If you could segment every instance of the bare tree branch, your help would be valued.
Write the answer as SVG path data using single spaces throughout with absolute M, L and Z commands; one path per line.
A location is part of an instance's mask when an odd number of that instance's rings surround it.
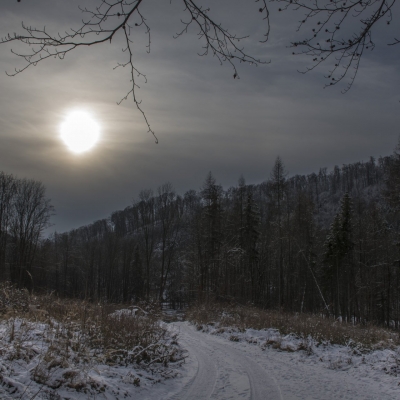
M 136 93 L 138 86 L 137 80 L 142 77 L 147 82 L 146 76 L 135 67 L 131 36 L 132 36 L 136 27 L 143 27 L 148 38 L 147 52 L 150 52 L 150 28 L 138 7 L 146 0 L 98 0 L 98 6 L 94 9 L 80 8 L 87 19 L 83 20 L 80 28 L 76 30 L 72 28 L 64 33 L 50 34 L 45 27 L 41 28 L 32 27 L 22 23 L 23 34 L 9 34 L 0 40 L 0 44 L 15 42 L 22 43 L 28 47 L 26 52 L 10 51 L 25 60 L 25 65 L 21 68 L 17 68 L 8 76 L 14 76 L 50 58 L 64 59 L 67 54 L 80 47 L 89 47 L 111 41 L 118 32 L 122 33 L 125 44 L 123 51 L 126 58 L 124 62 L 118 62 L 114 69 L 121 67 L 130 69 L 131 88 L 118 103 L 119 104 L 131 95 L 137 108 L 141 112 L 150 132 L 158 144 L 158 139 L 152 129 Z M 180 38 L 193 24 L 198 30 L 198 36 L 203 42 L 203 52 L 198 55 L 214 54 L 221 64 L 225 62 L 231 65 L 234 71 L 234 78 L 239 78 L 235 63 L 242 62 L 254 65 L 265 63 L 261 60 L 253 57 L 245 52 L 244 48 L 239 46 L 239 42 L 244 38 L 230 32 L 220 24 L 211 19 L 209 15 L 210 9 L 199 6 L 200 0 L 182 0 L 188 17 L 188 21 L 182 21 L 183 29 L 174 36 Z M 269 13 L 267 7 L 266 0 L 254 0 L 263 6 L 258 10 L 263 13 L 266 26 L 265 42 L 268 38 L 269 32 Z
M 326 87 L 336 85 L 347 77 L 347 85 L 342 92 L 347 92 L 353 84 L 360 66 L 360 61 L 365 51 L 374 49 L 375 45 L 371 35 L 381 20 L 386 24 L 390 24 L 393 18 L 392 11 L 396 0 L 274 0 L 282 6 L 279 11 L 290 9 L 305 12 L 299 24 L 298 30 L 311 28 L 311 32 L 305 39 L 292 42 L 293 54 L 304 54 L 312 57 L 312 65 L 300 73 L 307 73 L 323 63 L 330 63 Z M 80 47 L 88 47 L 112 41 L 119 31 L 124 41 L 123 53 L 126 60 L 117 63 L 115 69 L 121 67 L 130 69 L 130 89 L 118 104 L 132 96 L 135 105 L 142 114 L 150 133 L 158 140 L 141 105 L 141 100 L 137 97 L 138 81 L 142 79 L 147 82 L 146 75 L 136 69 L 131 37 L 136 33 L 135 28 L 142 28 L 148 38 L 147 51 L 150 52 L 151 39 L 149 26 L 139 8 L 146 0 L 98 0 L 98 5 L 94 9 L 80 8 L 85 18 L 78 29 L 71 28 L 64 33 L 50 34 L 45 27 L 37 28 L 22 23 L 23 34 L 9 34 L 0 40 L 0 44 L 18 42 L 27 46 L 26 52 L 11 51 L 25 61 L 24 66 L 7 75 L 14 76 L 39 63 L 52 57 L 64 59 L 67 54 Z M 248 37 L 233 33 L 212 18 L 210 8 L 201 5 L 202 0 L 180 0 L 184 6 L 185 19 L 181 20 L 183 27 L 176 33 L 175 38 L 179 38 L 193 27 L 202 43 L 201 57 L 211 54 L 222 64 L 227 62 L 233 69 L 233 77 L 238 78 L 237 62 L 257 65 L 267 63 L 246 52 L 240 41 Z M 263 43 L 267 41 L 270 33 L 269 12 L 266 0 L 253 0 L 260 5 L 258 10 L 263 16 L 266 28 Z M 400 43 L 395 37 L 391 46 Z
M 383 19 L 389 25 L 392 20 L 392 8 L 397 0 L 314 0 L 310 1 L 296 0 L 276 0 L 284 6 L 278 10 L 283 11 L 291 8 L 304 11 L 304 16 L 298 25 L 298 31 L 303 28 L 311 26 L 311 35 L 300 41 L 292 42 L 291 47 L 301 50 L 295 50 L 293 54 L 305 54 L 312 57 L 313 65 L 300 73 L 306 73 L 328 60 L 332 60 L 332 66 L 327 76 L 328 82 L 325 86 L 337 85 L 349 74 L 349 81 L 343 92 L 347 92 L 353 84 L 359 68 L 361 58 L 365 50 L 374 50 L 375 44 L 372 39 L 372 33 L 378 22 Z
M 232 67 L 234 71 L 234 79 L 239 78 L 235 63 L 237 61 L 254 65 L 267 63 L 251 56 L 244 51 L 244 48 L 239 45 L 240 40 L 246 39 L 249 36 L 244 36 L 240 37 L 235 34 L 232 34 L 226 29 L 211 19 L 208 14 L 211 8 L 206 8 L 197 5 L 195 1 L 191 0 L 183 0 L 186 7 L 185 10 L 189 15 L 188 21 L 181 21 L 184 26 L 182 30 L 177 33 L 175 39 L 188 32 L 189 27 L 194 24 L 198 27 L 198 34 L 199 38 L 204 40 L 203 51 L 199 56 L 204 56 L 210 53 L 217 58 L 220 63 L 228 62 Z M 263 6 L 259 12 L 265 12 L 266 16 L 264 18 L 267 22 L 267 28 L 266 39 L 262 42 L 268 41 L 269 29 L 269 13 L 266 4 L 266 0 L 262 0 Z M 258 2 L 261 0 L 256 0 Z

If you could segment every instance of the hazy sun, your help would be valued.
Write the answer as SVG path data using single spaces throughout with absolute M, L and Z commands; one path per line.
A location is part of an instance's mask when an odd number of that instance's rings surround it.
M 61 125 L 60 129 L 61 137 L 64 142 L 71 151 L 75 153 L 81 153 L 90 149 L 95 145 L 99 138 L 100 132 L 100 126 L 92 116 L 88 112 L 82 111 L 74 111 L 69 114 Z

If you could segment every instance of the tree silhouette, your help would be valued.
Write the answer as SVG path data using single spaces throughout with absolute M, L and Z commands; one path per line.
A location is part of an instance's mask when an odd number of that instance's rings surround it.
M 303 40 L 295 41 L 290 46 L 294 48 L 293 54 L 305 54 L 312 57 L 312 66 L 306 69 L 304 73 L 312 70 L 320 64 L 329 60 L 331 61 L 329 72 L 326 78 L 328 82 L 326 86 L 336 85 L 349 75 L 349 80 L 344 92 L 350 89 L 358 72 L 360 61 L 365 51 L 374 49 L 375 43 L 372 38 L 372 33 L 378 29 L 380 22 L 383 26 L 391 24 L 393 17 L 393 8 L 397 0 L 277 0 L 284 5 L 281 11 L 291 8 L 304 13 L 297 30 L 311 27 L 311 31 Z M 399 40 L 395 38 L 389 45 L 399 44 Z

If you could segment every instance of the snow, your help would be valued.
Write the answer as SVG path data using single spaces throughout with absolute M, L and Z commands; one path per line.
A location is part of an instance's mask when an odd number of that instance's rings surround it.
M 111 350 L 106 354 L 98 349 L 86 349 L 79 348 L 79 331 L 76 337 L 70 337 L 69 347 L 59 348 L 66 343 L 58 340 L 62 326 L 54 321 L 47 323 L 34 322 L 19 318 L 0 322 L 0 399 L 54 399 L 123 399 L 136 398 L 138 391 L 143 388 L 152 386 L 156 383 L 164 381 L 177 376 L 181 363 L 178 359 L 182 357 L 175 343 L 172 332 L 162 339 L 164 344 L 173 350 L 177 348 L 176 355 L 177 361 L 171 363 L 167 366 L 159 363 L 112 362 L 116 357 L 110 357 Z M 128 360 L 131 353 L 136 360 L 139 354 L 147 349 L 134 348 L 126 350 L 121 360 Z M 119 318 L 129 314 L 134 318 L 137 310 L 123 310 L 112 317 Z M 154 343 L 148 347 L 159 344 Z
M 391 399 L 400 398 L 400 348 L 376 350 L 366 350 L 350 341 L 347 346 L 333 345 L 326 343 L 319 344 L 310 338 L 305 340 L 292 335 L 282 335 L 275 329 L 256 330 L 248 329 L 242 332 L 234 328 L 223 328 L 216 324 L 204 326 L 201 333 L 195 332 L 196 335 L 205 335 L 220 348 L 221 345 L 241 351 L 244 361 L 248 358 L 257 362 L 276 383 L 276 387 L 280 389 L 282 399 L 335 399 L 339 398 L 350 399 Z M 280 399 L 279 395 L 274 396 L 267 397 Z
M 110 315 L 111 317 L 120 318 L 125 316 L 126 317 L 135 317 L 139 312 L 143 314 L 143 315 L 147 315 L 149 313 L 148 312 L 137 306 L 134 306 L 127 309 L 121 309 L 117 310 L 111 314 Z
M 351 342 L 345 346 L 317 343 L 310 338 L 304 339 L 291 335 L 282 335 L 275 329 L 258 330 L 248 329 L 244 331 L 215 324 L 204 326 L 200 330 L 186 322 L 174 322 L 167 325 L 171 339 L 177 332 L 178 342 L 184 352 L 185 360 L 183 366 L 178 362 L 164 368 L 145 369 L 137 365 L 108 365 L 89 353 L 87 360 L 74 360 L 74 351 L 70 348 L 68 357 L 55 357 L 49 361 L 46 357 L 51 349 L 51 342 L 43 340 L 45 330 L 49 328 L 46 324 L 17 319 L 15 323 L 15 331 L 21 335 L 20 339 L 9 342 L 10 322 L 0 322 L 0 399 L 124 399 L 134 398 L 143 400 L 250 399 L 353 399 L 400 399 L 400 348 L 367 350 Z M 42 373 L 49 383 L 43 385 L 40 379 Z M 122 311 L 114 316 L 127 315 L 128 311 Z M 138 311 L 128 310 L 133 315 Z

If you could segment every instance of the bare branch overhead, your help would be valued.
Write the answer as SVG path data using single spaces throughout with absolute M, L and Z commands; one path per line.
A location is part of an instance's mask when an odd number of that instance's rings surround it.
M 376 46 L 371 36 L 381 23 L 389 26 L 393 19 L 393 8 L 397 0 L 275 0 L 281 12 L 290 9 L 302 14 L 298 27 L 299 32 L 307 29 L 304 39 L 292 42 L 293 55 L 302 54 L 312 57 L 311 66 L 300 72 L 305 73 L 313 70 L 322 63 L 328 63 L 327 86 L 333 86 L 347 78 L 344 92 L 348 91 L 354 82 L 360 65 L 360 61 L 366 50 L 372 50 Z M 41 28 L 33 27 L 22 23 L 23 34 L 9 34 L 0 40 L 0 43 L 18 42 L 27 46 L 26 51 L 11 51 L 16 55 L 22 58 L 26 63 L 8 75 L 14 76 L 52 57 L 62 59 L 69 53 L 78 48 L 99 45 L 107 42 L 112 43 L 114 38 L 118 33 L 124 40 L 123 52 L 125 59 L 121 62 L 117 62 L 115 68 L 130 68 L 130 88 L 117 104 L 119 104 L 131 95 L 137 108 L 142 114 L 150 132 L 158 143 L 157 138 L 142 108 L 141 101 L 137 96 L 138 80 L 147 81 L 146 75 L 136 68 L 132 44 L 132 37 L 137 34 L 137 28 L 142 28 L 148 38 L 147 49 L 150 53 L 151 39 L 151 29 L 139 7 L 148 0 L 97 0 L 98 4 L 94 9 L 80 8 L 85 18 L 78 29 L 71 28 L 63 33 L 50 33 L 45 27 Z M 196 29 L 202 47 L 199 56 L 214 55 L 222 65 L 226 63 L 232 67 L 234 79 L 238 77 L 237 63 L 244 63 L 257 66 L 268 62 L 248 53 L 240 42 L 249 36 L 238 35 L 213 18 L 210 7 L 202 5 L 203 0 L 179 0 L 184 7 L 184 17 L 181 21 L 183 26 L 177 31 L 175 38 L 179 38 L 192 28 Z M 270 13 L 266 0 L 254 0 L 262 17 L 265 28 L 262 44 L 267 42 L 270 35 Z M 391 45 L 400 43 L 399 39 L 393 38 Z

